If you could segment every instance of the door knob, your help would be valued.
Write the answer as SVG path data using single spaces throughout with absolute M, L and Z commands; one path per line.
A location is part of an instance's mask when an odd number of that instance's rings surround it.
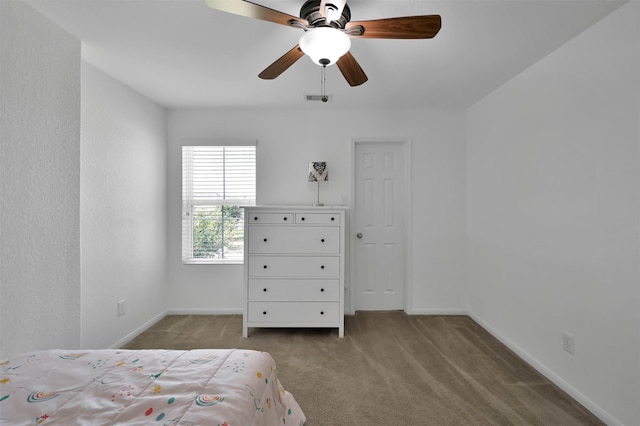
M 363 234 L 361 233 L 357 233 L 356 237 L 359 239 L 361 239 L 363 236 Z

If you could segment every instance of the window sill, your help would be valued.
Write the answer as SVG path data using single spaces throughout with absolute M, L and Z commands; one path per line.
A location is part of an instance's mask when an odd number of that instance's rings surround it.
M 183 261 L 182 264 L 186 266 L 193 265 L 242 265 L 244 264 L 243 260 L 239 260 L 219 261 L 213 261 L 209 260 L 207 261 Z

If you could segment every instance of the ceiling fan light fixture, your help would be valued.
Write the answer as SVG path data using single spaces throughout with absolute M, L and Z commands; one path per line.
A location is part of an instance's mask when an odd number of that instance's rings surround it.
M 351 45 L 351 41 L 348 35 L 341 31 L 331 27 L 319 27 L 307 31 L 302 35 L 299 41 L 299 45 L 302 51 L 311 58 L 314 63 L 322 66 L 331 65 L 337 62 L 339 58 L 349 51 Z

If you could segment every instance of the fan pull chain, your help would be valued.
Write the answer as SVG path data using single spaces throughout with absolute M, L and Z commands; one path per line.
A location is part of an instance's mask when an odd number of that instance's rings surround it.
M 326 95 L 326 65 L 323 65 L 321 71 L 321 98 L 323 102 L 327 102 L 328 101 L 328 97 Z

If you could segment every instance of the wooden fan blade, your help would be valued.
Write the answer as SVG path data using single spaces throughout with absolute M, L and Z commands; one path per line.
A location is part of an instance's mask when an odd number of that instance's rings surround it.
M 337 62 L 337 65 L 350 86 L 354 87 L 362 84 L 366 82 L 368 78 L 359 64 L 350 52 L 346 52 Z
M 297 21 L 307 27 L 308 23 L 306 20 L 271 9 L 248 1 L 240 0 L 205 0 L 208 7 L 225 12 L 256 19 L 262 20 L 279 24 L 289 26 L 291 21 Z
M 441 27 L 441 17 L 438 15 L 423 15 L 421 16 L 399 17 L 374 20 L 349 22 L 346 26 L 347 30 L 356 27 L 360 27 L 365 31 L 360 35 L 350 32 L 349 34 L 357 38 L 374 38 L 397 39 L 418 39 L 433 38 L 439 31 Z
M 285 71 L 299 59 L 304 55 L 298 44 L 295 47 L 286 53 L 270 65 L 264 70 L 258 76 L 263 79 L 274 79 L 276 78 Z

